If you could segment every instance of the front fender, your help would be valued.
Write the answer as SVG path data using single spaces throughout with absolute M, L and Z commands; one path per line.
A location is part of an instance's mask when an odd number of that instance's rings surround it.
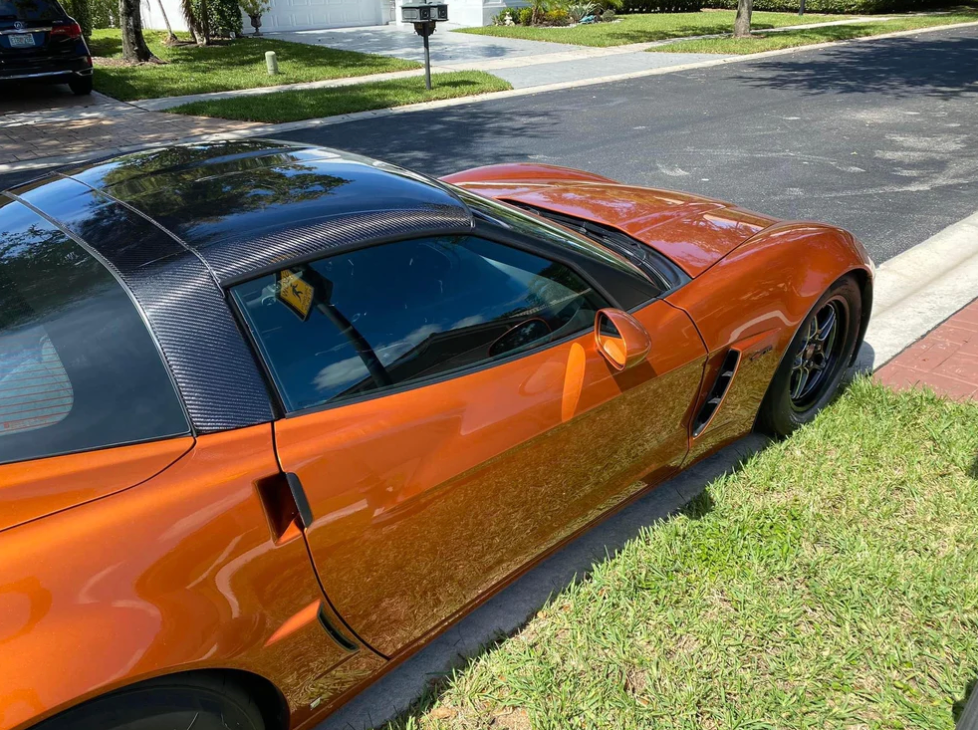
M 710 353 L 704 384 L 712 384 L 724 355 L 729 348 L 751 343 L 751 351 L 742 360 L 736 376 L 713 422 L 692 444 L 690 458 L 699 458 L 742 436 L 751 430 L 764 395 L 784 353 L 798 328 L 818 299 L 836 280 L 850 272 L 856 273 L 864 290 L 864 308 L 870 305 L 873 270 L 871 260 L 862 245 L 847 231 L 823 224 L 800 222 L 787 222 L 772 226 L 746 241 L 697 278 L 668 297 L 669 302 L 687 312 L 696 324 Z

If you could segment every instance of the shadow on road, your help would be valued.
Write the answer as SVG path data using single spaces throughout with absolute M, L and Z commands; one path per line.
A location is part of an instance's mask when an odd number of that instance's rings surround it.
M 956 37 L 937 34 L 941 37 L 912 39 L 900 38 L 878 40 L 863 44 L 847 45 L 820 51 L 814 58 L 810 55 L 803 60 L 782 57 L 749 64 L 736 78 L 747 85 L 798 91 L 812 94 L 837 93 L 862 94 L 876 92 L 898 97 L 923 96 L 944 100 L 970 93 L 978 94 L 978 37 L 960 36 Z
M 737 470 L 745 459 L 765 448 L 769 442 L 764 436 L 750 435 L 663 484 L 562 549 L 436 638 L 432 643 L 362 692 L 319 725 L 315 730 L 345 730 L 377 727 L 389 720 L 426 707 L 436 700 L 454 671 L 462 669 L 505 639 L 519 631 L 548 600 L 591 572 L 595 565 L 612 557 L 643 528 L 681 512 L 696 520 L 711 512 L 713 503 L 705 487 L 721 474 Z

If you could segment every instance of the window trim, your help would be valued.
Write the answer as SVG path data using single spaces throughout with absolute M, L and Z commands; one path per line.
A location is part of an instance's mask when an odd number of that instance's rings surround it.
M 120 288 L 124 291 L 152 342 L 169 381 L 184 418 L 184 422 L 187 430 L 178 434 L 172 434 L 153 439 L 122 442 L 114 445 L 100 448 L 109 448 L 191 435 L 195 439 L 198 434 L 163 349 L 141 306 L 114 266 L 97 251 L 69 229 L 43 211 L 17 195 L 8 191 L 0 194 L 27 208 L 49 223 L 82 249 L 100 264 L 109 273 Z M 85 449 L 81 451 L 96 450 L 94 449 Z
M 437 233 L 414 232 L 410 235 L 393 236 L 338 248 L 329 253 L 284 260 L 269 271 L 236 278 L 230 283 L 225 283 L 226 299 L 245 335 L 245 339 L 253 353 L 269 385 L 275 411 L 280 414 L 276 420 L 294 418 L 353 405 L 437 384 L 517 361 L 522 358 L 549 350 L 587 335 L 593 328 L 587 328 L 534 348 L 520 351 L 508 356 L 425 378 L 414 380 L 376 392 L 369 392 L 333 403 L 327 402 L 294 410 L 287 409 L 257 340 L 237 302 L 230 294 L 230 288 L 263 277 L 294 265 L 322 260 L 333 256 L 382 245 L 434 237 L 453 237 L 461 235 L 457 230 Z M 534 246 L 505 235 L 509 231 L 481 221 L 466 235 L 477 237 L 567 266 L 613 308 L 620 308 L 617 300 L 572 261 L 553 256 L 549 249 Z M 651 300 L 631 310 L 643 308 L 656 300 Z

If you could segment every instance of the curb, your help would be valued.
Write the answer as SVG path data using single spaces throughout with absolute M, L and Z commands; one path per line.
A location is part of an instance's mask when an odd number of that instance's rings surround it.
M 638 71 L 583 80 L 556 83 L 540 86 L 402 106 L 278 124 L 259 125 L 247 130 L 193 136 L 168 142 L 167 145 L 239 139 L 254 136 L 268 136 L 306 129 L 313 129 L 356 121 L 485 102 L 595 85 L 754 61 L 813 50 L 963 28 L 978 27 L 977 21 L 870 36 L 843 41 L 836 41 L 738 56 L 730 56 L 712 60 Z M 37 170 L 66 164 L 75 163 L 157 146 L 146 144 L 96 151 L 70 156 L 42 158 L 22 163 L 0 163 L 0 174 L 19 171 Z
M 859 369 L 878 369 L 905 349 L 978 297 L 978 211 L 879 266 L 875 279 L 873 311 L 864 346 L 857 361 Z

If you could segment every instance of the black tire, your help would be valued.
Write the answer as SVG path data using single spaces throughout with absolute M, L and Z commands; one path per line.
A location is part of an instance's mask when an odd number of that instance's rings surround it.
M 253 699 L 233 682 L 227 682 L 221 674 L 203 674 L 199 675 L 176 675 L 138 684 L 90 701 L 38 725 L 34 730 L 184 730 L 192 726 L 194 730 L 265 730 L 265 725 L 260 712 Z
M 93 78 L 90 74 L 89 76 L 76 76 L 70 79 L 68 82 L 69 87 L 74 95 L 79 96 L 90 95 L 93 90 Z
M 862 297 L 857 281 L 848 274 L 834 283 L 820 298 L 803 322 L 788 348 L 763 400 L 757 419 L 757 429 L 774 436 L 786 436 L 810 421 L 834 398 L 847 371 L 858 343 L 862 318 Z M 838 319 L 835 335 L 830 348 L 817 342 L 821 327 L 828 319 L 830 309 Z M 825 365 L 821 368 L 805 368 L 805 364 L 817 363 L 819 350 L 831 349 L 830 355 L 823 358 Z M 818 379 L 812 382 L 812 373 L 818 373 Z

